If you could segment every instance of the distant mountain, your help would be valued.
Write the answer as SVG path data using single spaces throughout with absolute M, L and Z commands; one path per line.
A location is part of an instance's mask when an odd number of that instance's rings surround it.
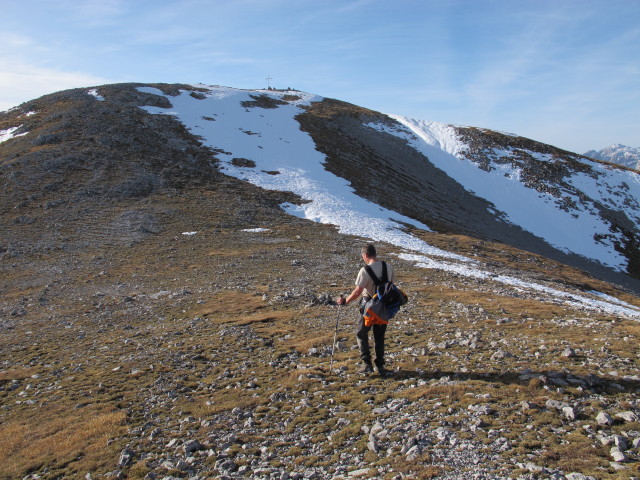
M 34 221 L 33 208 L 37 201 L 50 216 L 62 204 L 81 209 L 88 198 L 102 202 L 145 198 L 153 194 L 209 183 L 223 174 L 271 191 L 286 192 L 292 200 L 280 203 L 285 212 L 340 228 L 340 232 L 394 244 L 400 248 L 439 258 L 461 258 L 420 240 L 420 232 L 435 232 L 467 236 L 510 245 L 585 270 L 600 278 L 637 288 L 640 277 L 640 184 L 637 173 L 521 137 L 479 128 L 453 126 L 386 115 L 347 103 L 298 91 L 246 90 L 215 86 L 122 84 L 60 92 L 24 104 L 0 115 L 0 150 L 3 160 L 2 213 L 11 217 L 7 222 L 19 225 Z M 133 241 L 156 230 L 153 218 L 134 216 L 121 218 L 107 228 L 118 239 L 126 231 Z M 48 248 L 69 248 L 60 233 L 49 240 Z M 22 236 L 9 246 L 4 250 L 25 242 Z M 90 231 L 82 241 L 90 243 Z M 119 230 L 124 224 L 135 228 Z M 51 224 L 64 225 L 62 219 Z
M 598 151 L 594 150 L 587 151 L 584 155 L 591 158 L 614 163 L 637 170 L 640 170 L 640 148 L 627 146 L 619 144 L 615 144 Z

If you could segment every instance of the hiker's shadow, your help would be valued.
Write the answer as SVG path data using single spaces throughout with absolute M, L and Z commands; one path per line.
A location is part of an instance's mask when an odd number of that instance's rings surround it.
M 425 381 L 432 385 L 448 385 L 468 381 L 477 381 L 489 383 L 499 382 L 505 384 L 532 385 L 546 386 L 557 388 L 579 387 L 602 393 L 640 392 L 640 379 L 635 377 L 616 378 L 612 377 L 604 377 L 593 374 L 574 374 L 567 370 L 557 371 L 552 370 L 536 372 L 531 371 L 515 372 L 470 372 L 407 370 L 400 369 L 390 373 L 389 378 L 399 380 L 416 379 Z

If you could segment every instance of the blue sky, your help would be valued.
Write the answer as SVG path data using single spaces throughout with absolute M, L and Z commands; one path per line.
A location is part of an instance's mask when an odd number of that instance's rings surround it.
M 124 82 L 204 83 L 242 88 L 265 88 L 269 84 L 278 88 L 290 87 L 381 111 L 419 119 L 489 128 L 515 133 L 580 153 L 618 143 L 640 147 L 640 0 L 175 0 L 0 0 L 2 19 L 0 59 L 0 111 L 61 89 Z

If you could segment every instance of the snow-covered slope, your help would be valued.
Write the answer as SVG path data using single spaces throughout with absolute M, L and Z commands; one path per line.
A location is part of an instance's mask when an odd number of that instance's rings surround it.
M 516 225 L 563 252 L 579 255 L 618 271 L 625 271 L 629 260 L 626 251 L 629 233 L 613 222 L 612 216 L 622 216 L 631 227 L 640 225 L 640 176 L 636 173 L 610 167 L 575 155 L 569 162 L 552 154 L 520 148 L 501 147 L 488 149 L 489 164 L 469 161 L 466 154 L 470 147 L 452 126 L 391 116 L 400 124 L 369 123 L 369 127 L 400 137 L 468 191 L 490 203 L 494 208 L 493 214 L 510 224 Z M 286 206 L 291 212 L 315 220 L 340 226 L 342 232 L 358 235 L 370 235 L 380 240 L 411 246 L 412 251 L 427 248 L 406 235 L 398 222 L 405 222 L 424 229 L 430 228 L 424 221 L 406 216 L 364 200 L 353 191 L 344 179 L 328 173 L 324 167 L 325 156 L 317 151 L 313 140 L 300 129 L 295 117 L 306 106 L 323 98 L 299 92 L 250 91 L 212 86 L 202 98 L 185 93 L 171 99 L 172 111 L 148 107 L 149 112 L 176 115 L 195 134 L 201 137 L 207 145 L 226 152 L 220 156 L 225 172 L 271 189 L 292 191 L 310 202 L 300 207 Z M 540 165 L 542 169 L 555 169 L 554 178 L 531 179 L 531 165 Z M 256 98 L 268 98 L 277 103 L 261 108 Z M 142 90 L 162 95 L 157 89 Z
M 143 107 L 149 113 L 175 116 L 206 145 L 215 150 L 223 172 L 268 189 L 294 192 L 307 202 L 300 205 L 282 205 L 288 212 L 311 220 L 337 225 L 341 232 L 391 243 L 405 250 L 404 256 L 426 267 L 453 270 L 479 279 L 490 275 L 478 268 L 475 261 L 434 247 L 406 232 L 406 223 L 424 231 L 431 228 L 417 216 L 413 218 L 364 199 L 346 179 L 328 172 L 326 156 L 319 152 L 310 135 L 301 130 L 297 118 L 309 105 L 325 100 L 315 95 L 298 92 L 250 91 L 221 87 L 200 87 L 199 93 L 183 91 L 178 96 L 168 96 L 156 88 L 142 87 L 139 91 L 166 97 L 173 108 Z M 637 202 L 640 197 L 640 178 L 636 174 L 591 162 L 580 172 L 574 172 L 564 179 L 562 198 L 540 192 L 525 184 L 521 168 L 509 161 L 514 152 L 494 150 L 497 162 L 490 167 L 477 165 L 464 156 L 471 146 L 464 142 L 454 127 L 431 122 L 422 122 L 396 117 L 366 124 L 370 131 L 401 138 L 412 148 L 474 195 L 488 200 L 494 209 L 492 213 L 507 224 L 515 224 L 561 250 L 586 257 L 623 272 L 627 260 L 615 247 L 616 238 L 594 204 L 621 211 L 639 225 Z M 566 301 L 593 304 L 594 300 L 581 297 L 566 298 L 562 292 L 553 292 Z M 553 162 L 553 156 L 530 152 L 540 162 Z M 635 308 L 615 306 L 607 303 L 607 307 L 637 315 Z M 519 279 L 504 277 L 497 280 L 522 288 Z M 528 288 L 549 291 L 545 287 L 529 284 Z M 571 209 L 561 207 L 570 203 L 576 206 Z M 615 195 L 624 190 L 624 199 Z
M 418 121 L 395 116 L 396 120 L 407 126 L 416 137 L 406 137 L 434 163 L 467 189 L 492 203 L 505 221 L 516 224 L 561 250 L 596 260 L 608 266 L 621 271 L 626 269 L 628 258 L 615 248 L 624 242 L 621 232 L 612 233 L 610 221 L 602 215 L 602 207 L 624 214 L 636 225 L 640 225 L 640 176 L 632 172 L 616 169 L 581 158 L 582 169 L 571 170 L 562 180 L 562 191 L 558 193 L 551 191 L 540 191 L 527 185 L 523 180 L 523 167 L 511 160 L 515 150 L 493 149 L 494 160 L 488 168 L 467 160 L 463 154 L 470 147 L 459 140 L 455 128 L 431 122 Z M 537 162 L 550 163 L 554 161 L 554 155 L 527 150 L 528 155 Z M 559 183 L 556 178 L 556 189 Z
M 378 240 L 404 246 L 412 250 L 447 257 L 453 255 L 434 248 L 406 233 L 400 227 L 400 222 L 410 223 L 419 228 L 429 230 L 428 226 L 367 201 L 356 195 L 345 180 L 326 171 L 324 167 L 324 156 L 315 150 L 315 145 L 309 136 L 301 131 L 294 117 L 300 113 L 300 107 L 322 98 L 312 95 L 298 92 L 288 94 L 289 101 L 272 108 L 261 108 L 254 104 L 256 95 L 266 95 L 279 101 L 287 94 L 270 92 L 254 92 L 223 87 L 215 87 L 208 92 L 205 98 L 197 99 L 185 92 L 179 96 L 170 98 L 174 109 L 168 110 L 147 106 L 149 112 L 175 115 L 210 147 L 224 151 L 219 157 L 222 162 L 221 169 L 226 173 L 267 189 L 294 192 L 308 202 L 302 205 L 284 205 L 284 209 L 295 215 L 319 222 L 337 225 L 342 233 L 372 237 Z M 142 88 L 147 93 L 163 94 L 159 90 Z
M 614 163 L 634 169 L 640 170 L 640 148 L 629 147 L 621 144 L 614 144 L 598 151 L 594 150 L 587 151 L 584 155 L 595 159 Z

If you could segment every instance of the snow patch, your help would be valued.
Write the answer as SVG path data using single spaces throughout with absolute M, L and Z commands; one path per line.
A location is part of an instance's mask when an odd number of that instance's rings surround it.
M 97 89 L 92 89 L 87 92 L 87 93 L 95 98 L 99 101 L 105 101 L 105 99 L 103 96 L 99 95 Z
M 595 291 L 589 292 L 593 297 L 574 294 L 506 275 L 498 275 L 466 265 L 453 264 L 418 255 L 400 254 L 400 258 L 413 262 L 419 267 L 442 270 L 456 273 L 463 276 L 476 279 L 495 281 L 518 289 L 546 294 L 553 298 L 561 300 L 566 304 L 579 308 L 610 313 L 635 318 L 640 318 L 640 308 L 634 306 L 613 297 Z
M 17 127 L 13 127 L 5 130 L 0 130 L 0 143 L 10 140 L 10 139 L 25 135 L 29 132 L 19 133 L 21 134 L 15 134 L 16 131 L 22 127 L 22 125 L 21 125 Z

